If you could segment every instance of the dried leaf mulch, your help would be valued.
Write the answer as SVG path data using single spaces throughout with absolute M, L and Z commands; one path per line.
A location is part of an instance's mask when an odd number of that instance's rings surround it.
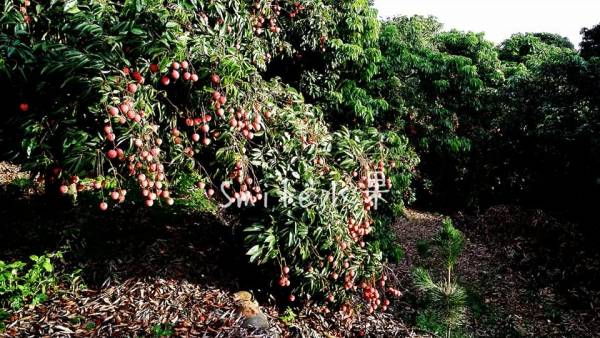
M 0 186 L 6 185 L 14 181 L 15 179 L 28 177 L 28 173 L 21 171 L 21 168 L 17 165 L 4 161 L 0 161 Z
M 325 317 L 307 307 L 300 312 L 294 322 L 286 324 L 279 319 L 277 309 L 273 306 L 265 308 L 271 324 L 268 330 L 256 330 L 242 327 L 242 319 L 238 314 L 230 292 L 183 281 L 146 278 L 142 280 L 133 278 L 124 282 L 95 291 L 88 290 L 78 295 L 64 294 L 36 307 L 22 309 L 13 314 L 3 336 L 14 337 L 137 337 L 156 336 L 154 329 L 159 325 L 169 328 L 172 337 L 354 337 L 358 336 L 375 337 L 424 337 L 414 333 L 390 314 L 377 314 L 369 317 L 349 319 L 338 314 Z
M 173 336 L 188 337 L 274 336 L 281 335 L 281 329 L 273 325 L 270 330 L 259 332 L 240 327 L 240 319 L 230 294 L 226 291 L 193 283 L 183 280 L 172 280 L 147 277 L 145 278 L 132 278 L 114 285 L 109 285 L 97 291 L 89 290 L 78 295 L 68 294 L 57 297 L 37 307 L 20 310 L 13 314 L 6 332 L 7 336 L 48 336 L 71 337 L 141 337 L 154 335 L 156 326 L 170 330 Z

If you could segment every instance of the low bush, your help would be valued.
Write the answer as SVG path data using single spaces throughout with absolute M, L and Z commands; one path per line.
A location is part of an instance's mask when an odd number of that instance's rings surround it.
M 58 287 L 60 282 L 67 282 L 62 279 L 62 272 L 56 266 L 60 266 L 63 255 L 63 251 L 58 251 L 38 256 L 34 255 L 30 256 L 30 262 L 16 261 L 8 263 L 0 260 L 0 309 L 5 308 L 18 309 L 28 304 L 36 305 L 43 302 L 48 298 L 49 294 L 55 291 Z

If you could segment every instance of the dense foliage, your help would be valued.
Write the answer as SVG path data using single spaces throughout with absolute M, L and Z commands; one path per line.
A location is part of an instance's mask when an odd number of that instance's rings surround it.
M 364 1 L 265 2 L 219 1 L 208 3 L 192 1 L 158 1 L 14 3 L 6 0 L 0 21 L 2 98 L 11 108 L 2 117 L 2 148 L 46 184 L 47 194 L 96 197 L 99 209 L 181 204 L 201 206 L 242 215 L 250 261 L 262 264 L 291 303 L 298 297 L 338 304 L 360 288 L 372 311 L 386 305 L 380 299 L 397 291 L 385 288 L 382 248 L 389 244 L 370 235 L 376 226 L 383 226 L 379 216 L 401 211 L 417 161 L 406 137 L 393 133 L 379 133 L 376 129 L 354 130 L 352 124 L 332 131 L 322 112 L 332 109 L 336 79 L 312 83 L 306 78 L 297 83 L 304 93 L 322 92 L 323 97 L 312 96 L 318 105 L 306 105 L 301 94 L 278 79 L 277 72 L 264 73 L 273 59 L 285 60 L 327 49 L 327 66 L 319 71 L 350 79 L 363 76 L 360 65 L 374 64 L 369 59 L 377 50 L 378 23 L 373 9 Z M 316 20 L 325 24 L 321 27 L 310 24 Z M 387 206 L 376 211 L 378 202 Z M 302 69 L 303 76 L 312 72 Z
M 468 165 L 466 156 L 472 148 L 472 142 L 484 133 L 489 116 L 489 106 L 498 83 L 504 79 L 494 46 L 483 38 L 482 34 L 440 31 L 441 25 L 434 19 L 415 16 L 411 18 L 400 17 L 384 23 L 380 46 L 384 57 L 380 79 L 376 84 L 375 90 L 383 95 L 389 104 L 389 109 L 381 119 L 399 132 L 407 134 L 421 156 L 422 189 L 429 195 L 445 195 L 449 186 L 456 186 L 455 181 L 465 179 L 464 171 Z M 458 188 L 461 192 L 466 188 L 458 184 Z
M 587 59 L 594 57 L 600 57 L 600 24 L 599 24 L 591 28 L 583 28 L 581 31 L 582 37 L 582 41 L 580 44 L 580 50 L 581 56 Z
M 317 103 L 327 112 L 327 119 L 335 125 L 344 124 L 360 124 L 373 122 L 378 112 L 387 107 L 386 102 L 379 97 L 371 95 L 368 90 L 368 84 L 378 72 L 381 56 L 378 44 L 380 25 L 376 10 L 370 6 L 367 0 L 343 1 L 314 1 L 307 5 L 305 13 L 293 23 L 293 28 L 285 39 L 291 43 L 293 54 L 274 61 L 269 68 L 269 73 L 281 76 L 283 80 L 301 90 L 310 102 Z
M 600 171 L 598 126 L 600 105 L 596 94 L 600 88 L 598 66 L 598 58 L 592 57 L 594 30 L 584 29 L 581 56 L 567 39 L 550 33 L 516 34 L 496 47 L 481 34 L 441 31 L 441 24 L 433 18 L 415 16 L 394 18 L 383 23 L 380 45 L 383 57 L 379 80 L 373 83 L 372 90 L 384 97 L 389 106 L 381 120 L 408 135 L 421 158 L 418 201 L 449 208 L 519 202 L 566 211 L 589 211 L 590 203 L 599 197 L 598 175 Z

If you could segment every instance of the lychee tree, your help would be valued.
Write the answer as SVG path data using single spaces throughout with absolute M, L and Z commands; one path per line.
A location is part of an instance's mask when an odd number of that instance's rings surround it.
M 365 131 L 346 129 L 331 132 L 321 106 L 305 104 L 302 94 L 275 78 L 264 80 L 265 67 L 274 59 L 290 56 L 294 47 L 286 33 L 287 17 L 305 5 L 289 1 L 270 2 L 220 1 L 98 1 L 33 2 L 27 1 L 5 1 L 0 18 L 0 94 L 7 107 L 0 132 L 1 148 L 46 185 L 47 193 L 74 196 L 85 193 L 96 198 L 100 210 L 106 211 L 136 204 L 151 207 L 176 205 L 200 194 L 223 212 L 243 215 L 249 259 L 270 269 L 276 287 L 291 301 L 311 299 L 337 304 L 359 290 L 368 301 L 370 311 L 387 306 L 385 291 L 394 296 L 398 291 L 385 288 L 386 275 L 380 248 L 372 244 L 371 229 L 380 212 L 374 208 L 378 198 L 371 189 L 392 190 L 385 197 L 391 205 L 402 205 L 417 159 L 404 137 L 371 129 Z M 306 190 L 308 202 L 295 197 Z
M 368 84 L 378 72 L 382 60 L 379 44 L 380 23 L 377 16 L 377 10 L 366 0 L 345 0 L 341 1 L 323 0 L 305 1 L 282 19 L 286 27 L 284 37 L 290 48 L 290 53 L 274 60 L 268 67 L 270 75 L 280 76 L 286 82 L 298 88 L 305 94 L 308 101 L 320 105 L 327 111 L 326 118 L 336 129 L 341 125 L 372 125 L 380 113 L 387 108 L 387 102 L 370 90 Z

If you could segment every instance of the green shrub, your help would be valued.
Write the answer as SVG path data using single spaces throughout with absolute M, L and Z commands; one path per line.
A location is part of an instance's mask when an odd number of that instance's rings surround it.
M 8 307 L 14 309 L 18 309 L 27 304 L 36 305 L 43 302 L 48 298 L 48 294 L 52 292 L 57 288 L 60 277 L 56 271 L 56 265 L 62 258 L 64 254 L 60 251 L 55 252 L 39 256 L 30 256 L 31 263 L 27 263 L 20 261 L 15 261 L 10 263 L 0 262 L 0 307 Z

